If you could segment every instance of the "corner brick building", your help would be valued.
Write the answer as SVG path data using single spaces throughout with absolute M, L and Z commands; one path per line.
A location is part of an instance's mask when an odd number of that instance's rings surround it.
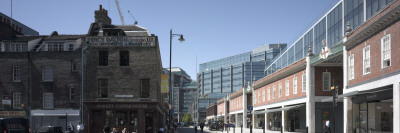
M 100 6 L 99 10 L 95 11 L 95 22 L 91 24 L 86 41 L 84 52 L 85 65 L 84 84 L 84 104 L 85 108 L 84 121 L 86 132 L 95 133 L 102 132 L 102 128 L 105 124 L 109 124 L 111 128 L 116 128 L 121 132 L 125 127 L 128 132 L 157 132 L 159 128 L 165 124 L 163 95 L 161 95 L 161 75 L 163 71 L 161 61 L 160 51 L 157 36 L 150 34 L 148 30 L 137 25 L 111 25 L 111 19 L 107 16 L 107 11 Z

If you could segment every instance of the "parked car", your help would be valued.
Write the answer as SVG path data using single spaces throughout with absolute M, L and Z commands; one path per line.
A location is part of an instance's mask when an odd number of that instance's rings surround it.
M 34 133 L 64 133 L 63 128 L 58 126 L 44 126 L 40 128 Z
M 24 118 L 0 118 L 0 133 L 30 133 L 30 129 L 28 120 Z
M 209 130 L 218 130 L 222 129 L 220 124 L 217 122 L 211 122 L 211 124 L 209 126 Z

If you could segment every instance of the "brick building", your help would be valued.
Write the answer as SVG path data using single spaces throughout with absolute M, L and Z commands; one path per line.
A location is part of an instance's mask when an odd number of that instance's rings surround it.
M 161 75 L 163 72 L 161 61 L 160 51 L 157 36 L 150 34 L 148 30 L 137 25 L 111 25 L 111 19 L 107 16 L 107 11 L 100 6 L 99 10 L 95 11 L 95 22 L 91 24 L 86 40 L 87 44 L 84 49 L 85 66 L 84 81 L 84 107 L 85 105 L 84 124 L 88 126 L 85 128 L 87 132 L 94 133 L 102 132 L 102 127 L 108 123 L 111 128 L 116 128 L 120 131 L 126 128 L 128 132 L 157 132 L 165 123 L 164 97 L 161 93 Z

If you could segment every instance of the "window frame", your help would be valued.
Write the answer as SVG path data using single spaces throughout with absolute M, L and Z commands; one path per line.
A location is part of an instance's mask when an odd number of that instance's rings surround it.
M 271 95 L 270 97 L 271 92 L 270 91 L 270 87 L 268 87 L 267 90 L 267 101 L 270 101 L 271 99 Z
M 98 56 L 99 54 L 98 63 L 99 61 L 98 66 L 108 66 L 109 64 L 108 63 L 108 59 L 109 55 L 108 51 L 99 51 L 98 54 L 99 52 Z
M 98 85 L 97 94 L 97 98 L 107 98 L 110 96 L 108 95 L 109 89 L 109 84 L 108 79 L 98 79 Z M 107 86 L 102 86 L 105 85 Z M 104 97 L 102 96 L 105 95 Z
M 286 93 L 285 91 L 286 96 L 289 96 L 290 95 L 289 84 L 289 80 L 286 80 L 285 83 L 285 89 Z
M 129 51 L 119 51 L 120 63 L 119 65 L 122 66 L 129 66 L 129 61 L 130 63 L 129 58 Z
M 293 81 L 293 94 L 297 94 L 297 76 L 294 76 Z
M 283 97 L 282 96 L 282 83 L 280 81 L 279 86 L 278 90 L 279 88 L 279 98 Z
M 391 66 L 392 65 L 391 62 L 391 34 L 390 34 L 383 36 L 381 39 L 381 69 L 383 69 Z M 387 57 L 384 56 L 386 55 Z M 389 64 L 386 63 L 388 62 Z
M 54 80 L 54 74 L 53 67 L 49 66 L 43 66 L 42 69 L 42 81 L 45 82 L 53 82 Z
M 22 104 L 21 97 L 21 93 L 13 93 L 13 108 L 22 108 L 21 105 Z
M 12 70 L 13 72 L 13 82 L 21 82 L 21 70 L 20 66 L 13 66 Z
M 363 48 L 363 75 L 366 75 L 371 73 L 371 66 L 370 62 L 371 64 L 370 58 L 371 60 L 370 55 L 370 45 L 367 45 L 367 46 Z M 366 70 L 369 68 L 369 71 Z
M 303 74 L 302 77 L 302 92 L 306 92 L 307 88 L 306 87 L 307 82 L 306 79 L 306 74 Z
M 151 90 L 150 85 L 150 79 L 140 79 L 140 98 L 148 98 L 152 97 L 150 95 L 150 88 Z M 148 92 L 147 90 L 147 92 L 149 94 L 146 94 L 147 96 L 148 97 L 144 96 L 144 92 L 145 94 L 146 92 L 142 91 L 147 88 L 143 88 L 146 87 L 147 87 Z M 147 84 L 144 83 L 148 82 L 147 83 Z
M 265 102 L 265 88 L 263 88 L 262 93 L 262 102 Z
M 261 103 L 261 96 L 260 91 L 261 90 L 257 91 L 258 95 L 258 103 Z
M 273 94 L 273 99 L 277 98 L 276 97 L 276 85 L 273 85 L 273 91 L 272 96 Z
M 54 109 L 54 93 L 43 93 L 43 109 Z
M 354 54 L 351 54 L 348 58 L 348 68 L 350 72 L 349 71 L 348 76 L 349 80 L 353 80 L 355 76 L 354 73 L 355 75 L 354 70 Z
M 330 84 L 331 78 L 331 73 L 329 72 L 323 72 L 322 75 L 322 80 L 323 78 L 322 83 L 322 91 L 330 91 L 331 82 Z M 326 88 L 325 81 L 325 74 L 328 74 L 329 75 L 328 79 L 328 83 L 327 81 L 328 84 Z M 327 88 L 329 89 L 324 89 Z

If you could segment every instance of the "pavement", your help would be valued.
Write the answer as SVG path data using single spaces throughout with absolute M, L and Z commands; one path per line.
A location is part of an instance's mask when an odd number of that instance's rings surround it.
M 213 130 L 212 131 L 207 128 L 209 127 L 204 127 L 203 132 L 203 133 L 241 133 L 241 130 L 240 128 L 231 128 L 227 131 L 223 131 L 223 132 L 221 130 L 217 131 Z M 189 127 L 185 127 L 177 128 L 177 130 L 173 133 L 195 133 L 195 131 L 193 127 L 194 126 L 187 126 Z M 253 132 L 251 133 L 263 133 L 263 130 L 261 129 L 253 129 Z M 243 127 L 243 131 L 242 133 L 250 133 L 250 129 L 244 128 Z M 198 126 L 197 131 L 197 133 L 201 133 L 201 130 Z M 272 132 L 270 131 L 268 131 L 268 133 Z M 277 132 L 275 133 L 279 133 L 281 132 Z

